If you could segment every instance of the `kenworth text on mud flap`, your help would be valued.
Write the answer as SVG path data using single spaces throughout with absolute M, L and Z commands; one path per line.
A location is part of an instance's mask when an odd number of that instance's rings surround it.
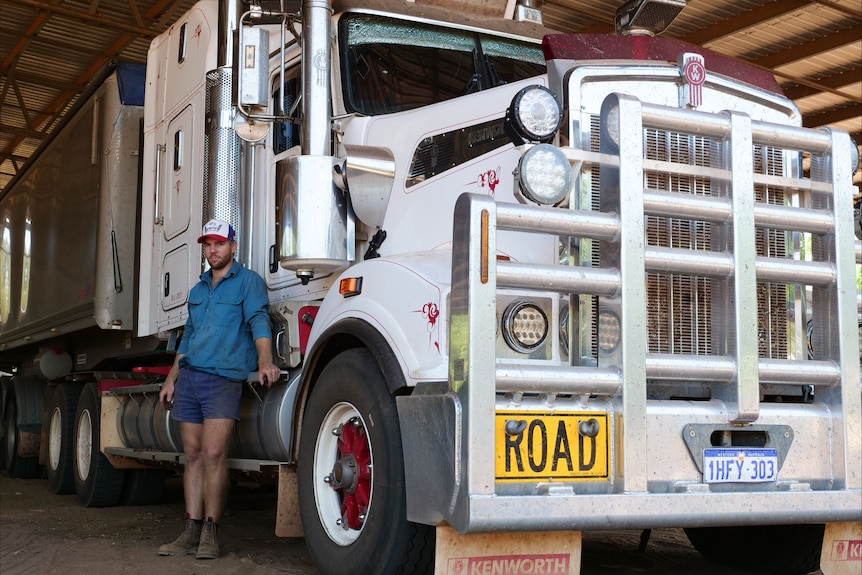
M 679 0 L 628 2 L 620 10 L 616 35 L 561 35 L 541 27 L 541 12 L 530 4 L 476 5 L 371 0 L 237 3 L 202 0 L 152 43 L 146 68 L 119 64 L 86 96 L 72 118 L 0 199 L 0 362 L 11 375 L 2 379 L 3 463 L 13 477 L 35 476 L 43 465 L 54 493 L 76 493 L 85 507 L 157 501 L 166 475 L 184 464 L 179 429 L 156 399 L 186 320 L 187 294 L 206 264 L 195 241 L 202 222 L 218 216 L 238 229 L 239 261 L 266 278 L 276 351 L 284 376 L 269 390 L 248 384 L 230 455 L 232 473 L 279 486 L 277 535 L 303 535 L 321 573 L 419 573 L 433 570 L 438 529 L 478 534 L 682 527 L 698 550 L 712 560 L 768 573 L 802 573 L 818 568 L 824 534 L 831 543 L 862 522 L 862 422 L 860 411 L 859 242 L 854 236 L 853 185 L 859 150 L 845 132 L 802 128 L 800 113 L 769 74 L 694 46 L 656 36 L 685 4 Z

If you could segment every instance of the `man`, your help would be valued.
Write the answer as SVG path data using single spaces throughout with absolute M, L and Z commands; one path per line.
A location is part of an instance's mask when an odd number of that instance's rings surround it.
M 263 279 L 257 274 L 239 265 L 234 259 L 237 248 L 235 231 L 228 222 L 215 219 L 207 223 L 198 239 L 210 268 L 190 292 L 188 298 L 188 317 L 175 360 L 160 393 L 160 401 L 180 424 L 186 462 L 183 479 L 186 508 L 186 528 L 176 541 L 160 546 L 159 555 L 195 554 L 197 559 L 211 559 L 219 557 L 218 524 L 224 510 L 229 483 L 227 460 L 228 441 L 240 414 L 240 400 L 244 383 L 250 373 L 257 367 L 259 383 L 269 386 L 280 377 L 280 370 L 272 361 L 271 325 L 267 310 L 268 299 Z

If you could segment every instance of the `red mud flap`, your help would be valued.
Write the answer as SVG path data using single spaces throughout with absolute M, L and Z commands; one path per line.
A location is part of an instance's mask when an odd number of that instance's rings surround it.
M 450 526 L 438 526 L 436 530 L 436 544 L 435 575 L 462 575 L 483 574 L 516 575 L 576 575 L 580 574 L 581 548 L 581 531 L 512 533 L 472 534 L 461 535 Z
M 825 530 L 820 563 L 822 572 L 826 575 L 862 575 L 862 522 L 847 522 L 843 523 L 828 523 Z

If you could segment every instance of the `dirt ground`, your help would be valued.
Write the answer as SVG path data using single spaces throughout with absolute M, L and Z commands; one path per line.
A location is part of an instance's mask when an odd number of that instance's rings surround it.
M 0 571 L 3 575 L 46 574 L 74 575 L 159 573 L 165 575 L 261 575 L 277 573 L 295 575 L 317 574 L 303 540 L 277 538 L 274 534 L 276 493 L 274 487 L 235 486 L 231 489 L 227 511 L 220 527 L 221 558 L 213 561 L 196 561 L 193 556 L 163 557 L 156 555 L 160 544 L 172 541 L 182 530 L 184 511 L 181 480 L 177 478 L 168 479 L 162 504 L 141 507 L 81 508 L 75 495 L 53 495 L 46 481 L 10 479 L 4 472 L 0 476 Z
M 10 479 L 3 471 L 0 475 L 0 571 L 3 575 L 46 574 L 74 575 L 159 573 L 165 575 L 264 575 L 269 574 L 318 575 L 302 539 L 278 539 L 274 534 L 276 492 L 274 488 L 245 485 L 233 486 L 229 498 L 228 509 L 220 530 L 222 558 L 211 561 L 197 561 L 192 557 L 161 557 L 157 555 L 158 546 L 174 539 L 182 529 L 183 500 L 180 478 L 168 480 L 162 503 L 148 507 L 81 508 L 75 495 L 57 496 L 50 492 L 46 481 Z M 737 571 L 714 566 L 704 561 L 690 545 L 681 530 L 663 529 L 653 531 L 645 552 L 637 553 L 640 531 L 584 533 L 582 575 L 743 575 Z

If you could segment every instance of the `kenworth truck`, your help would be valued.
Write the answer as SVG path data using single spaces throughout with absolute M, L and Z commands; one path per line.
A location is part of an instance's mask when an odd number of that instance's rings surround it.
M 230 469 L 243 477 L 278 484 L 277 535 L 303 534 L 321 574 L 420 573 L 432 570 L 440 528 L 466 535 L 681 527 L 707 558 L 765 573 L 803 573 L 818 567 L 823 539 L 854 543 L 834 533 L 862 522 L 862 430 L 857 262 L 852 177 L 858 163 L 857 147 L 843 131 L 802 129 L 800 113 L 769 74 L 700 48 L 657 36 L 685 2 L 646 0 L 623 5 L 616 35 L 562 35 L 543 28 L 533 5 L 387 0 L 238 3 L 202 0 L 152 43 L 146 68 L 120 65 L 82 101 L 66 126 L 0 198 L 0 332 L 4 466 L 16 478 L 45 472 L 54 493 L 76 493 L 84 507 L 156 501 L 166 476 L 185 462 L 179 429 L 156 399 L 185 323 L 188 294 L 206 265 L 196 241 L 202 223 L 217 216 L 238 229 L 239 262 L 263 275 L 269 290 L 274 348 L 284 376 L 268 390 L 248 383 L 230 455 Z

